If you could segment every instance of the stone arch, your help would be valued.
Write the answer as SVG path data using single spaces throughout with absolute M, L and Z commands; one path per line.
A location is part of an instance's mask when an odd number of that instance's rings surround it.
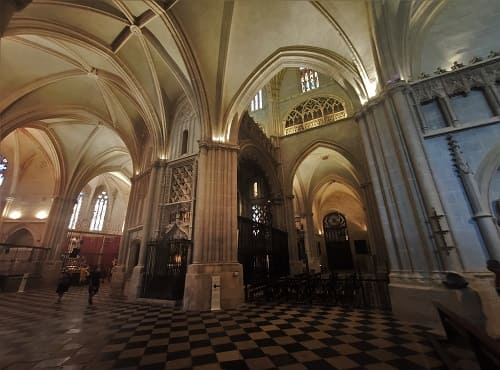
M 285 172 L 289 175 L 285 175 L 284 184 L 284 189 L 287 194 L 292 194 L 293 184 L 293 178 L 300 164 L 315 150 L 319 148 L 323 148 L 330 149 L 338 153 L 348 161 L 352 166 L 351 170 L 355 176 L 357 183 L 360 184 L 363 182 L 362 172 L 358 171 L 361 167 L 360 165 L 347 150 L 333 142 L 329 141 L 320 140 L 312 143 L 294 157 L 290 162 L 293 165 Z
M 224 139 L 229 142 L 233 143 L 237 141 L 240 120 L 231 120 L 231 117 L 241 117 L 243 113 L 248 109 L 248 103 L 259 89 L 263 86 L 284 67 L 298 67 L 307 65 L 321 73 L 332 76 L 340 83 L 349 84 L 356 92 L 357 96 L 350 96 L 351 100 L 356 101 L 360 106 L 359 102 L 368 100 L 368 92 L 359 73 L 354 64 L 331 51 L 319 48 L 297 46 L 293 47 L 280 48 L 272 54 L 257 68 L 251 73 L 232 100 L 224 116 L 225 127 L 224 130 Z
M 34 245 L 34 240 L 33 233 L 29 230 L 27 226 L 20 225 L 9 234 L 6 239 L 6 243 L 9 244 L 28 246 Z
M 40 129 L 48 134 L 56 149 L 60 158 L 62 158 L 61 149 L 56 144 L 55 138 L 50 133 L 46 126 L 42 123 L 44 119 L 53 119 L 57 118 L 66 119 L 81 123 L 86 123 L 90 121 L 101 122 L 114 132 L 123 142 L 132 160 L 132 166 L 135 171 L 139 166 L 141 156 L 140 153 L 140 145 L 135 141 L 131 140 L 118 130 L 101 115 L 98 112 L 89 110 L 86 106 L 68 106 L 53 106 L 49 108 L 38 109 L 34 109 L 11 118 L 6 118 L 3 125 L 5 135 L 21 127 L 30 127 Z

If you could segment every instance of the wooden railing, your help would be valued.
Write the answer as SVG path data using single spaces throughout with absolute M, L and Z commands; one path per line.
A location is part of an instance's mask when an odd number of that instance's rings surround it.
M 371 308 L 385 310 L 391 309 L 387 278 L 364 277 L 358 274 L 337 274 L 327 275 L 317 274 L 305 274 L 300 276 L 288 277 L 260 284 L 250 284 L 246 286 L 246 299 L 250 302 L 268 301 L 275 302 L 288 302 L 310 304 L 316 304 L 337 305 L 356 308 Z
M 0 243 L 0 291 L 22 291 L 26 286 L 31 287 L 40 279 L 40 272 L 42 265 L 46 258 L 49 251 L 49 248 L 39 246 L 17 245 L 6 243 Z
M 442 305 L 442 304 L 434 302 L 440 317 L 442 325 L 446 333 L 448 342 L 473 352 L 481 369 L 486 370 L 500 369 L 500 343 L 496 341 L 481 329 L 473 325 L 468 321 Z M 435 339 L 432 342 L 443 361 L 449 369 L 458 369 L 454 362 L 450 360 L 442 346 Z

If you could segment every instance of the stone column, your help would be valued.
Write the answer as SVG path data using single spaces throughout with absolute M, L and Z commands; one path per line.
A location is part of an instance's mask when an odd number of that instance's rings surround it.
M 454 241 L 451 229 L 448 225 L 447 220 L 437 187 L 434 181 L 428 161 L 424 149 L 421 135 L 415 123 L 414 115 L 410 109 L 409 100 L 409 91 L 401 84 L 392 91 L 392 98 L 406 146 L 413 169 L 413 173 L 418 184 L 424 207 L 426 212 L 426 216 L 434 234 L 433 241 L 440 240 L 435 245 L 439 252 L 443 267 L 448 270 L 463 271 L 463 265 L 458 250 L 454 245 Z M 442 230 L 451 230 L 443 235 Z
M 488 74 L 485 69 L 480 69 L 480 73 L 484 81 L 485 81 L 484 92 L 486 99 L 494 115 L 500 115 L 500 96 L 496 88 L 496 79 L 489 75 Z
M 6 198 L 5 202 L 0 219 L 0 236 L 2 240 L 4 240 L 3 223 L 5 218 L 7 218 L 10 212 L 13 203 L 15 199 L 15 195 L 11 195 Z
M 484 88 L 484 92 L 485 96 L 494 115 L 498 116 L 499 114 L 500 116 L 500 98 L 497 93 L 496 90 L 495 86 L 493 84 L 489 83 Z
M 376 203 L 373 187 L 371 182 L 361 184 L 361 189 L 364 202 L 365 215 L 367 222 L 367 231 L 370 249 L 373 260 L 373 272 L 383 275 L 387 274 L 389 271 L 389 257 L 386 248 L 384 237 L 381 230 L 380 221 L 377 216 Z
M 458 144 L 450 134 L 447 138 L 451 154 L 464 188 L 468 200 L 473 212 L 473 219 L 477 224 L 481 235 L 489 255 L 489 259 L 494 259 L 500 262 L 500 239 L 494 216 L 490 213 L 488 206 L 483 204 L 478 187 L 471 169 L 463 157 Z
M 161 160 L 159 163 L 160 168 L 159 168 L 157 176 L 157 189 L 153 203 L 152 201 L 153 206 L 150 211 L 152 214 L 152 218 L 151 222 L 152 228 L 152 232 L 151 237 L 154 239 L 158 239 L 162 230 L 160 230 L 160 215 L 162 211 L 162 205 L 163 199 L 161 199 L 165 192 L 167 191 L 165 182 L 166 178 L 166 172 L 168 161 L 166 160 Z
M 269 90 L 270 94 L 269 99 L 270 103 L 269 107 L 270 109 L 271 131 L 269 136 L 273 136 L 280 137 L 282 129 L 281 124 L 280 117 L 279 100 L 279 96 L 281 81 L 281 77 L 278 76 L 273 77 L 270 81 L 270 88 Z
M 208 310 L 211 306 L 212 276 L 220 276 L 220 305 L 224 310 L 236 307 L 244 302 L 242 265 L 238 263 L 237 245 L 237 163 L 238 147 L 234 145 L 210 142 L 200 142 L 200 148 L 194 224 L 193 263 L 188 266 L 185 285 L 184 300 L 184 310 Z
M 44 285 L 54 284 L 58 278 L 62 264 L 60 257 L 66 242 L 69 221 L 76 199 L 58 196 L 53 198 L 50 210 L 41 244 L 42 246 L 51 248 L 50 249 L 47 260 L 43 266 L 42 277 Z
M 303 263 L 299 259 L 297 244 L 297 235 L 295 223 L 295 218 L 294 207 L 293 203 L 294 195 L 292 194 L 286 196 L 284 206 L 285 204 L 286 221 L 287 225 L 286 229 L 288 234 L 288 246 L 289 254 L 290 274 L 295 275 L 303 272 Z
M 305 216 L 306 225 L 305 236 L 305 240 L 308 257 L 309 271 L 313 272 L 321 272 L 320 262 L 316 246 L 315 237 L 315 233 L 313 215 L 312 213 L 306 213 Z
M 443 96 L 438 97 L 438 103 L 445 118 L 445 120 L 448 126 L 455 127 L 458 125 L 458 119 L 456 115 L 451 106 L 448 96 L 446 96 L 443 92 Z
M 150 240 L 152 224 L 153 203 L 155 198 L 155 194 L 157 189 L 157 181 L 160 165 L 160 161 L 156 161 L 152 164 L 149 180 L 148 191 L 143 207 L 143 230 L 139 254 L 138 264 L 134 267 L 128 288 L 127 296 L 130 300 L 139 297 L 142 286 L 142 281 L 144 266 L 146 259 L 147 244 Z

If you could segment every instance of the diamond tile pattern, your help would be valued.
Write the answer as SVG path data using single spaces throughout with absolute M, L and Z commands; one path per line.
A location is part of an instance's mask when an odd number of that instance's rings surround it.
M 180 307 L 142 302 L 132 302 L 111 298 L 104 286 L 96 297 L 94 305 L 87 304 L 85 287 L 71 287 L 60 304 L 56 303 L 56 294 L 51 290 L 38 290 L 21 293 L 1 293 L 0 298 L 0 369 L 64 369 L 68 370 L 141 369 L 198 369 L 202 370 L 221 369 L 304 369 L 321 370 L 325 369 L 382 370 L 445 369 L 426 339 L 425 328 L 396 321 L 389 313 L 360 310 L 348 310 L 337 307 L 280 305 L 244 305 L 239 309 L 214 312 L 183 312 Z

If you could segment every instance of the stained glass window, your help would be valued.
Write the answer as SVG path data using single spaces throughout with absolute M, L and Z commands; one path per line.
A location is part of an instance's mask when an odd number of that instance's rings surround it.
M 263 102 L 262 89 L 261 91 L 260 89 L 251 102 L 250 109 L 252 112 L 263 108 Z
M 104 219 L 107 207 L 108 200 L 108 196 L 106 191 L 102 191 L 98 196 L 94 207 L 93 216 L 91 221 L 90 230 L 93 231 L 102 231 L 103 227 Z
M 78 218 L 82 203 L 83 197 L 83 192 L 80 192 L 78 196 L 77 201 L 74 206 L 73 209 L 69 224 L 69 229 L 75 229 Z
M 301 78 L 301 88 L 303 93 L 311 90 L 316 89 L 319 87 L 319 77 L 317 72 L 311 69 L 306 68 L 301 66 L 300 70 Z
M 0 154 L 0 187 L 3 183 L 5 178 L 5 173 L 7 170 L 8 165 L 8 161 L 7 158 Z

